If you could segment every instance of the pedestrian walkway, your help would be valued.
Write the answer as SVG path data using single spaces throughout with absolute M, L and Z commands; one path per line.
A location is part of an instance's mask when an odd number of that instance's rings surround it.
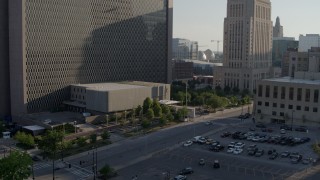
M 82 168 L 73 164 L 72 163 L 71 168 L 67 167 L 64 169 L 75 175 L 79 178 L 76 179 L 86 179 L 91 176 L 93 176 L 93 172 L 90 171 L 84 168 Z
M 33 170 L 37 170 L 47 168 L 51 166 L 52 166 L 52 164 L 48 162 L 39 162 L 41 163 L 37 163 L 33 164 Z

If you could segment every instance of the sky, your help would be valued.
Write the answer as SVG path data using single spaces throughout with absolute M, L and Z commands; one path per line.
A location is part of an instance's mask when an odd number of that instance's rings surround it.
M 217 43 L 210 40 L 223 40 L 223 24 L 226 13 L 227 0 L 173 0 L 173 38 L 184 38 L 199 42 L 199 49 L 202 50 L 210 49 L 217 52 Z M 300 34 L 320 34 L 320 25 L 319 21 L 320 15 L 320 0 L 271 0 L 272 6 L 272 20 L 274 24 L 278 15 L 280 18 L 280 22 L 283 27 L 285 37 L 295 37 L 297 41 Z M 219 51 L 222 51 L 222 42 L 219 46 Z

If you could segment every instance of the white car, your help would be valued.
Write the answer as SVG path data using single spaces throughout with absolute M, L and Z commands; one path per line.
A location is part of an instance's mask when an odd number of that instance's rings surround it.
M 183 146 L 186 147 L 190 146 L 194 143 L 192 141 L 188 141 L 184 143 Z
M 233 153 L 234 154 L 240 154 L 244 151 L 242 150 L 244 149 L 238 148 L 234 150 Z
M 233 153 L 235 149 L 233 148 L 228 148 L 227 153 Z
M 237 142 L 239 143 L 236 143 L 234 147 L 238 149 L 242 148 L 241 149 L 245 146 L 245 144 L 241 142 Z

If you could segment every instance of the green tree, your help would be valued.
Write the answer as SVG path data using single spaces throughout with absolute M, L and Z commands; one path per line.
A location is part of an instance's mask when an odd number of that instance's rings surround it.
M 32 164 L 32 160 L 30 156 L 26 153 L 23 153 L 19 151 L 13 151 L 10 155 L 4 158 L 0 159 L 0 179 L 7 180 L 20 180 L 27 179 L 31 174 L 31 169 L 29 168 Z
M 154 100 L 153 105 L 154 116 L 157 117 L 161 117 L 162 115 L 162 109 L 159 102 L 156 100 Z
M 142 110 L 142 108 L 140 104 L 135 110 L 135 114 L 136 116 L 140 116 L 142 114 L 140 114 Z
M 170 110 L 169 106 L 162 104 L 161 107 L 163 115 L 164 114 L 168 114 L 170 111 Z
M 145 119 L 143 120 L 142 121 L 141 125 L 143 128 L 147 128 L 150 127 L 151 123 L 150 120 L 146 119 Z
M 105 131 L 101 134 L 101 138 L 104 140 L 110 139 L 110 133 L 108 131 Z
M 85 137 L 80 137 L 78 138 L 77 138 L 76 142 L 79 147 L 85 146 L 87 144 L 86 140 L 88 139 Z
M 30 148 L 34 147 L 35 143 L 34 138 L 32 135 L 28 134 L 27 134 L 24 132 L 22 132 L 18 131 L 14 137 L 17 141 L 18 141 L 24 146 L 27 148 Z
M 151 120 L 152 119 L 153 119 L 155 115 L 154 116 L 154 112 L 153 109 L 149 108 L 151 109 L 148 109 L 146 116 L 147 118 Z
M 177 100 L 181 102 L 181 104 L 182 106 L 185 102 L 185 93 L 181 91 L 179 92 L 178 92 L 177 96 Z
M 162 115 L 160 119 L 159 120 L 160 124 L 163 125 L 167 124 L 167 122 L 166 115 Z
M 148 111 L 152 106 L 152 100 L 148 97 L 144 100 L 143 105 L 143 114 L 146 114 Z
M 188 116 L 188 109 L 185 107 L 182 108 L 177 111 L 177 118 L 176 116 L 177 120 L 184 120 L 185 117 Z
M 95 134 L 91 134 L 90 137 L 90 143 L 95 143 L 97 140 L 97 135 Z
M 64 137 L 64 133 L 60 131 L 52 130 L 54 131 L 48 131 L 47 133 L 38 144 L 40 149 L 41 149 L 45 152 L 54 157 L 55 155 L 58 151 L 62 151 L 64 147 L 64 143 L 63 139 Z
M 215 110 L 218 108 L 223 107 L 224 103 L 221 97 L 217 96 L 218 95 L 214 95 L 207 101 L 209 102 L 209 106 Z
M 232 96 L 228 99 L 230 99 L 230 102 L 231 106 L 237 106 L 238 104 L 238 98 L 236 96 Z
M 251 100 L 249 96 L 247 95 L 242 98 L 244 104 L 250 104 L 250 100 Z
M 103 177 L 101 178 L 106 179 L 107 179 L 111 177 L 116 176 L 117 174 L 114 169 L 109 166 L 110 165 L 105 165 L 104 167 L 99 170 L 99 172 Z
M 168 111 L 170 112 L 166 114 L 166 119 L 169 121 L 173 121 L 174 119 L 174 117 L 170 111 Z

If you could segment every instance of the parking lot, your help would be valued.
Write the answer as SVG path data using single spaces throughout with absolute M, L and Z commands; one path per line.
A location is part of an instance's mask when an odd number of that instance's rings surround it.
M 194 168 L 194 174 L 187 175 L 187 179 L 265 179 L 282 179 L 291 178 L 297 174 L 301 176 L 313 167 L 313 162 L 303 164 L 302 159 L 317 159 L 318 156 L 313 152 L 311 146 L 319 137 L 319 128 L 315 127 L 308 127 L 308 132 L 287 131 L 281 135 L 280 125 L 276 124 L 267 124 L 265 128 L 273 130 L 265 133 L 262 128 L 258 128 L 249 120 L 241 121 L 236 118 L 230 118 L 227 120 L 223 119 L 210 122 L 204 122 L 202 126 L 213 127 L 209 134 L 195 134 L 212 140 L 210 142 L 216 141 L 225 148 L 221 151 L 217 152 L 210 150 L 210 145 L 206 144 L 193 143 L 192 145 L 185 147 L 184 143 L 192 139 L 188 138 L 176 148 L 172 150 L 164 151 L 159 154 L 154 155 L 148 160 L 135 164 L 134 167 L 129 167 L 120 171 L 126 172 L 129 176 L 125 178 L 130 178 L 130 174 L 137 174 L 144 179 L 167 179 L 169 173 L 171 178 L 175 177 L 183 168 L 190 167 Z M 304 137 L 310 138 L 309 142 L 300 143 L 294 146 L 289 144 L 285 145 L 276 144 L 273 142 L 255 142 L 245 139 L 235 139 L 231 136 L 227 137 L 221 137 L 221 134 L 227 131 L 231 133 L 238 131 L 244 135 L 250 132 L 255 135 L 259 135 L 270 138 L 275 137 L 283 138 L 284 137 L 291 137 L 297 140 Z M 243 152 L 238 154 L 228 153 L 227 150 L 230 142 L 240 142 L 244 143 Z M 281 153 L 285 151 L 299 153 L 303 158 L 296 163 L 292 163 L 290 157 L 281 157 Z M 248 155 L 247 148 L 252 144 L 256 144 L 257 148 L 264 150 L 264 154 L 259 157 Z M 278 155 L 274 160 L 269 159 L 270 155 L 267 154 L 269 150 L 276 151 Z M 220 164 L 220 169 L 213 168 L 213 161 L 218 160 Z M 204 166 L 199 166 L 199 160 L 202 158 L 206 161 Z

